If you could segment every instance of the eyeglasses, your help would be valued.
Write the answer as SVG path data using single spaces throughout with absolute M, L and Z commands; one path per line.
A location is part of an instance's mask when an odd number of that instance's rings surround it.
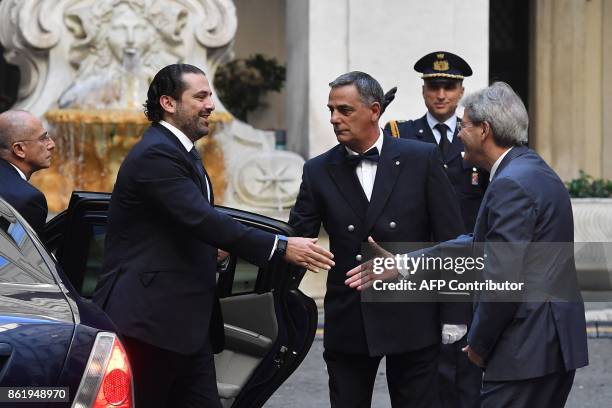
M 466 121 L 462 122 L 457 122 L 457 131 L 458 133 L 462 131 L 464 129 L 478 125 L 479 124 L 475 122 Z
M 44 134 L 39 137 L 35 139 L 31 139 L 15 141 L 14 143 L 21 143 L 32 142 L 37 141 L 46 144 L 48 144 L 52 139 L 48 132 L 45 132 Z

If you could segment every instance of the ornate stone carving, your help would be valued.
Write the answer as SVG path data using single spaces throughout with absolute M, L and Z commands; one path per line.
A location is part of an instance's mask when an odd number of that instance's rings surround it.
M 160 68 L 170 63 L 185 62 L 200 66 L 212 78 L 219 63 L 229 57 L 231 41 L 235 34 L 237 23 L 234 4 L 229 0 L 3 0 L 0 4 L 0 13 L 3 23 L 0 27 L 0 41 L 5 49 L 5 59 L 20 68 L 22 78 L 16 107 L 26 109 L 40 116 L 51 107 L 89 107 L 96 101 L 98 107 L 126 107 L 131 103 L 139 106 L 144 100 L 146 87 L 154 74 Z
M 258 130 L 236 120 L 221 126 L 217 139 L 223 147 L 224 151 L 232 153 L 225 156 L 226 168 L 231 176 L 225 198 L 224 205 L 237 206 L 259 211 L 266 210 L 270 215 L 282 218 L 287 216 L 284 212 L 294 204 L 299 188 L 304 161 L 302 157 L 292 152 L 275 150 L 274 132 Z
M 0 41 L 4 47 L 7 61 L 20 67 L 22 79 L 16 108 L 27 109 L 40 116 L 46 115 L 62 134 L 58 138 L 58 165 L 32 180 L 48 195 L 62 198 L 54 210 L 62 209 L 69 195 L 67 189 L 80 188 L 110 190 L 118 166 L 127 148 L 135 143 L 146 122 L 142 116 L 142 104 L 146 98 L 146 90 L 154 74 L 163 66 L 178 62 L 190 63 L 203 69 L 212 81 L 218 65 L 230 56 L 232 40 L 237 28 L 236 12 L 232 0 L 0 0 Z M 292 206 L 297 194 L 303 159 L 294 153 L 275 151 L 273 132 L 260 131 L 233 119 L 217 98 L 217 116 L 221 118 L 218 131 L 208 140 L 199 142 L 198 146 L 209 166 L 213 180 L 220 202 L 259 211 L 263 209 L 282 210 Z M 63 120 L 68 113 L 74 114 L 75 120 Z M 111 121 L 99 120 L 100 116 L 109 117 Z M 93 166 L 96 170 L 88 171 L 84 168 Z

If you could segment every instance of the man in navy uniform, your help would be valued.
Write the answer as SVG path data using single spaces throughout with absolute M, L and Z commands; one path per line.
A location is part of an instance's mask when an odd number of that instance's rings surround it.
M 378 366 L 382 356 L 386 357 L 387 382 L 393 407 L 435 407 L 437 396 L 437 363 L 441 337 L 451 342 L 462 336 L 454 336 L 460 325 L 470 318 L 471 303 L 363 302 L 358 293 L 345 286 L 346 272 L 362 261 L 362 245 L 370 236 L 383 242 L 426 242 L 442 240 L 463 228 L 459 207 L 454 199 L 454 192 L 444 172 L 436 146 L 409 140 L 401 140 L 383 135 L 379 126 L 380 111 L 392 100 L 392 93 L 383 94 L 380 84 L 368 74 L 355 71 L 341 75 L 332 82 L 327 105 L 333 130 L 339 143 L 331 149 L 305 163 L 300 191 L 288 221 L 301 236 L 317 237 L 322 224 L 329 235 L 336 265 L 328 272 L 325 299 L 325 321 L 324 356 L 329 377 L 331 408 L 365 408 L 370 406 Z
M 457 136 L 458 131 L 457 124 L 461 120 L 456 115 L 457 106 L 464 92 L 463 79 L 472 75 L 472 69 L 465 60 L 454 54 L 444 51 L 438 51 L 426 55 L 416 62 L 414 69 L 421 74 L 424 81 L 422 92 L 423 98 L 428 111 L 424 116 L 416 120 L 400 121 L 389 121 L 385 127 L 385 133 L 392 136 L 423 141 L 438 144 L 447 174 L 458 196 L 464 222 L 468 231 L 473 229 L 477 213 L 488 182 L 488 173 L 474 164 L 464 160 L 464 150 L 462 142 Z
M 456 115 L 457 106 L 464 93 L 463 79 L 472 75 L 472 69 L 465 60 L 454 54 L 444 51 L 437 51 L 426 55 L 416 62 L 414 69 L 421 74 L 424 81 L 422 92 L 423 98 L 428 111 L 424 116 L 416 120 L 400 121 L 390 121 L 385 127 L 385 134 L 437 144 L 444 163 L 444 167 L 457 196 L 467 232 L 473 230 L 476 218 L 489 178 L 488 173 L 472 163 L 464 160 L 464 145 L 458 136 L 460 119 Z M 441 406 L 446 407 L 477 407 L 482 374 L 481 370 L 469 362 L 461 348 L 465 346 L 466 339 L 462 338 L 458 343 L 442 345 L 439 364 Z
M 0 195 L 23 216 L 38 234 L 42 233 L 48 213 L 46 200 L 44 194 L 28 182 L 33 172 L 50 167 L 55 144 L 39 119 L 27 111 L 14 110 L 5 112 L 0 115 Z

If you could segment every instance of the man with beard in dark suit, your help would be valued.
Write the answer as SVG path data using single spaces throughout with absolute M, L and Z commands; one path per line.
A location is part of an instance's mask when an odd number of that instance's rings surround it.
M 39 235 L 43 232 L 48 212 L 46 200 L 44 194 L 28 182 L 32 174 L 39 170 L 49 168 L 55 144 L 38 118 L 26 111 L 13 110 L 0 113 L 0 195 L 22 215 Z
M 145 111 L 152 124 L 121 165 L 110 203 L 102 276 L 93 298 L 105 310 L 123 336 L 134 375 L 136 405 L 149 408 L 220 407 L 213 356 L 223 348 L 223 324 L 216 290 L 216 272 L 218 248 L 235 254 L 260 267 L 265 267 L 273 256 L 317 270 L 332 266 L 331 253 L 316 245 L 313 239 L 276 235 L 245 226 L 214 208 L 214 196 L 209 178 L 193 143 L 209 133 L 209 120 L 214 107 L 210 85 L 204 73 L 196 66 L 175 63 L 164 68 L 157 73 L 149 87 Z
M 443 169 L 436 146 L 429 144 L 383 136 L 379 123 L 384 98 L 382 89 L 376 80 L 366 73 L 355 71 L 340 76 L 329 84 L 331 88 L 327 105 L 331 116 L 330 121 L 339 144 L 321 155 L 305 162 L 300 191 L 289 221 L 300 235 L 316 237 L 322 224 L 329 235 L 331 248 L 336 264 L 328 273 L 325 301 L 324 356 L 329 377 L 331 407 L 364 408 L 370 406 L 377 369 L 382 356 L 386 357 L 387 382 L 393 407 L 430 407 L 435 405 L 437 396 L 437 360 L 442 336 L 453 342 L 458 324 L 465 324 L 472 305 L 465 304 L 361 302 L 359 294 L 344 285 L 345 273 L 362 261 L 362 245 L 369 235 L 384 242 L 426 242 L 443 240 L 463 231 L 463 221 L 449 181 Z

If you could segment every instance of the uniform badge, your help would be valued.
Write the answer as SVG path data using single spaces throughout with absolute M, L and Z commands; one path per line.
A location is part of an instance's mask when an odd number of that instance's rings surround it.
M 476 167 L 473 167 L 472 169 L 471 180 L 471 184 L 474 186 L 478 186 L 479 184 L 479 175 L 478 171 Z

